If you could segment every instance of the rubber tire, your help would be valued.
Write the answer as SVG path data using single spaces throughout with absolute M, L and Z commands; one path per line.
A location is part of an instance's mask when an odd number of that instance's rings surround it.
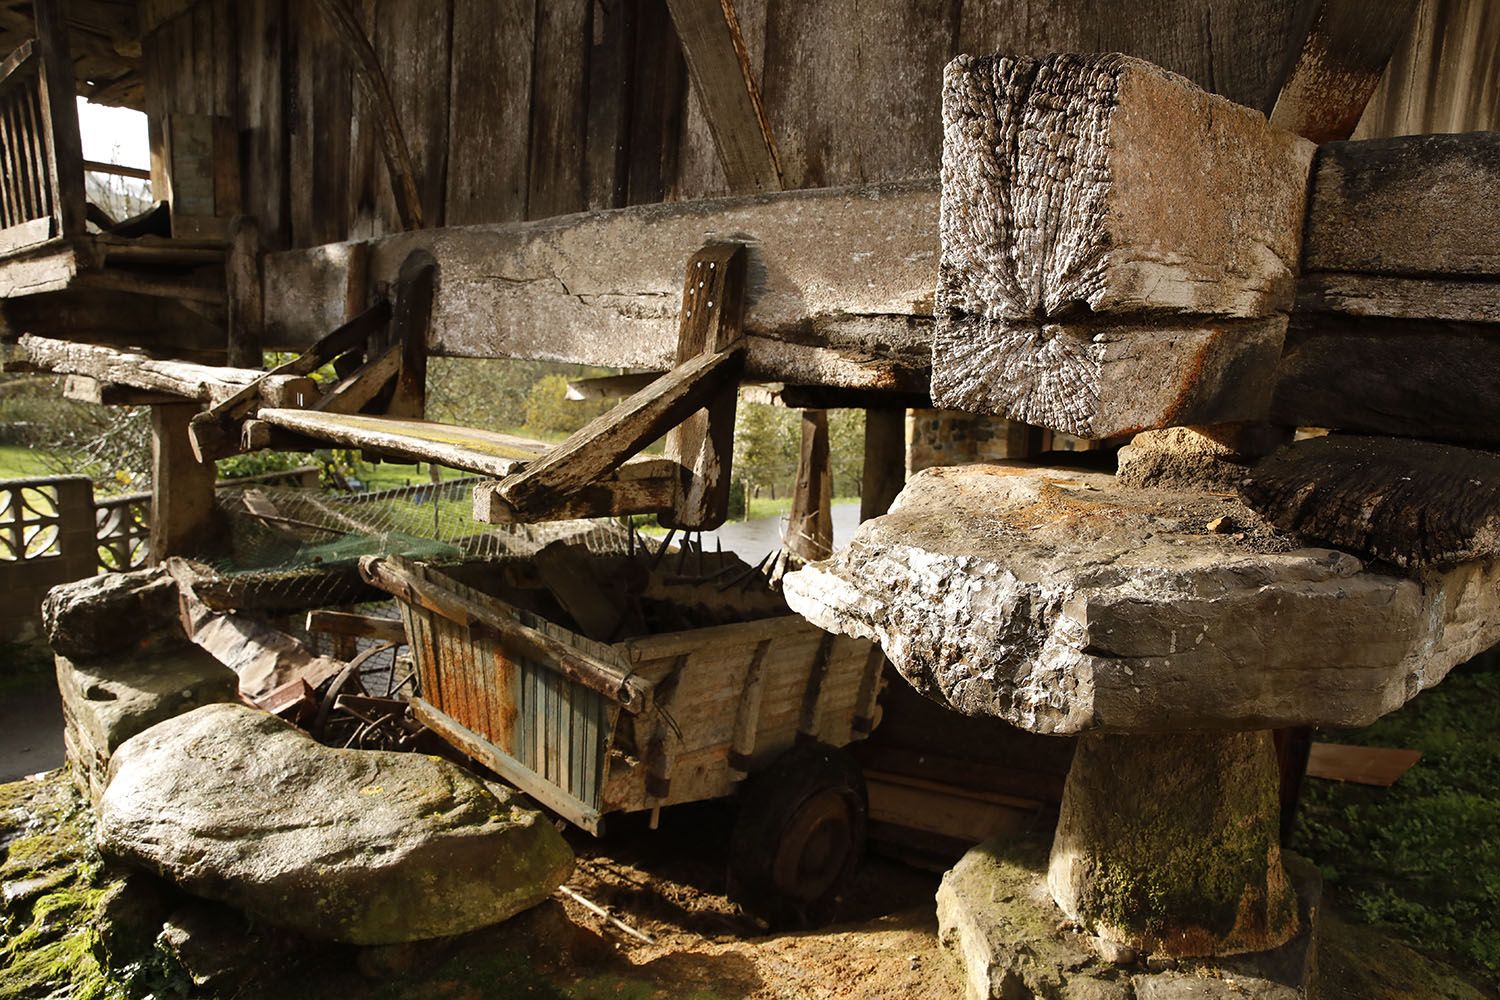
M 767 769 L 745 780 L 737 821 L 731 838 L 727 885 L 729 898 L 776 929 L 817 927 L 831 920 L 839 897 L 862 860 L 868 824 L 868 795 L 861 769 L 848 752 L 820 743 L 805 743 L 786 752 Z M 788 887 L 791 870 L 800 875 L 810 846 L 818 871 L 798 888 Z M 802 849 L 794 857 L 795 845 L 789 838 L 802 841 Z

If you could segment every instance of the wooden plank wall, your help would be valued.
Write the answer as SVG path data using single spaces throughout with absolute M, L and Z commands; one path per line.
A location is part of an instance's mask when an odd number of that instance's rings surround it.
M 427 225 L 510 221 L 629 204 L 728 194 L 701 107 L 691 87 L 664 0 L 353 0 L 384 68 L 414 161 Z M 936 173 L 941 141 L 938 107 L 942 66 L 957 52 L 1126 51 L 1157 62 L 1241 103 L 1269 112 L 1303 29 L 1297 0 L 1143 0 L 1129 5 L 1043 0 L 735 0 L 752 67 L 758 75 L 790 188 L 865 183 Z M 258 216 L 268 249 L 314 245 L 395 231 L 399 226 L 369 108 L 316 4 L 273 0 L 202 0 L 162 22 L 144 41 L 149 106 L 154 116 L 175 110 L 234 115 L 240 126 L 247 209 Z M 1495 125 L 1500 14 L 1488 0 L 1424 0 L 1419 22 L 1368 115 L 1381 133 Z

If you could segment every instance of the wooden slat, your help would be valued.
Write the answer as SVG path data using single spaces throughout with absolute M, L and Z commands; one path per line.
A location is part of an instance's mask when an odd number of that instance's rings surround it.
M 380 618 L 361 614 L 317 609 L 308 612 L 305 627 L 310 632 L 375 639 L 382 642 L 394 642 L 406 644 L 407 636 L 401 621 L 397 619 Z
M 434 3 L 429 0 L 383 0 L 375 7 L 376 24 L 373 39 L 390 92 L 398 124 L 408 145 L 416 193 L 420 204 L 420 224 L 425 227 L 443 226 L 449 157 L 451 15 L 452 2 Z M 382 201 L 387 197 L 386 188 L 381 188 Z
M 449 107 L 449 160 L 447 176 L 446 223 L 452 225 L 518 220 L 526 218 L 528 143 L 518 139 L 527 135 L 530 128 L 533 60 L 525 55 L 534 49 L 537 6 L 533 0 L 454 0 Z M 611 4 L 613 10 L 629 5 Z
M 414 716 L 452 745 L 484 764 L 549 809 L 585 830 L 597 832 L 600 817 L 598 811 L 588 807 L 493 744 L 438 710 L 423 699 L 417 697 L 411 701 Z
M 737 193 L 781 190 L 782 174 L 774 138 L 732 0 L 667 0 L 693 83 L 703 107 L 730 190 Z
M 589 77 L 586 152 L 587 207 L 591 209 L 617 208 L 626 204 L 629 177 L 630 123 L 634 93 L 632 88 L 638 4 L 635 0 L 595 5 L 588 62 Z
M 587 128 L 586 65 L 593 0 L 554 0 L 538 5 L 535 32 L 528 183 L 527 218 L 538 219 L 580 211 L 587 206 L 584 170 Z
M 12 77 L 16 77 L 18 81 L 33 69 L 35 46 L 35 39 L 28 38 L 23 41 L 0 61 L 0 95 L 12 84 Z
M 388 81 L 374 47 L 365 32 L 360 15 L 349 0 L 316 0 L 317 6 L 337 35 L 353 67 L 355 80 L 375 110 L 375 122 L 380 147 L 395 198 L 397 212 L 404 229 L 423 228 L 423 200 L 412 155 Z

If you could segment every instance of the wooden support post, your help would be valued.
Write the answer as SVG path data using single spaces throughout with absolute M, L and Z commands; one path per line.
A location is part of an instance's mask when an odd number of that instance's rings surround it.
M 390 341 L 401 346 L 400 363 L 393 394 L 386 409 L 387 414 L 394 417 L 421 419 L 425 413 L 427 357 L 427 339 L 432 321 L 432 308 L 437 269 L 434 259 L 425 250 L 413 251 L 402 264 L 393 294 L 393 309 L 389 332 Z
M 55 236 L 71 239 L 86 236 L 86 198 L 84 190 L 82 147 L 76 105 L 76 87 L 69 45 L 67 0 L 37 0 L 34 4 L 37 36 L 35 51 L 41 62 L 41 127 L 50 146 L 50 155 L 46 157 L 49 187 L 54 197 L 52 212 Z
M 906 453 L 906 410 L 892 408 L 869 408 L 865 414 L 864 459 L 861 492 L 860 521 L 864 521 L 885 513 L 905 483 Z
M 264 307 L 260 267 L 260 235 L 257 219 L 249 216 L 237 216 L 231 222 L 229 228 L 229 245 L 225 272 L 228 309 L 228 362 L 230 366 L 253 369 L 265 366 L 261 342 L 264 317 Z
M 188 434 L 189 423 L 200 408 L 197 403 L 174 403 L 152 407 L 152 499 L 150 529 L 150 561 L 157 565 L 172 556 L 198 554 L 213 536 L 215 467 L 211 462 L 200 463 L 195 457 Z
M 683 465 L 683 490 L 673 512 L 660 520 L 664 526 L 692 530 L 716 529 L 727 518 L 738 389 L 737 380 L 725 384 L 706 406 L 667 432 L 666 455 Z M 743 245 L 719 244 L 703 248 L 690 259 L 684 282 L 677 364 L 682 365 L 703 354 L 724 352 L 740 339 L 744 300 L 746 254 Z
M 803 410 L 801 423 L 802 443 L 785 548 L 794 557 L 805 563 L 826 559 L 832 552 L 831 489 L 829 470 L 829 436 L 826 410 Z
M 1041 59 L 960 56 L 946 68 L 943 103 L 945 132 L 939 277 L 936 294 L 932 389 L 936 405 L 1007 417 L 1081 436 L 1100 438 L 1155 427 L 1263 417 L 1293 297 L 1313 143 L 1269 127 L 1262 115 L 1210 94 L 1142 60 L 1110 55 L 1052 55 Z M 996 135 L 1012 136 L 1006 155 L 996 156 Z M 1169 197 L 1157 179 L 1169 174 L 1175 180 Z

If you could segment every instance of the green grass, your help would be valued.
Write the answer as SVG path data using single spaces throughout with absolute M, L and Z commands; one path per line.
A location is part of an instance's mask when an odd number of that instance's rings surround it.
M 0 445 L 0 479 L 29 478 L 47 476 L 56 474 L 56 469 L 48 464 L 44 454 L 28 447 L 17 445 Z
M 1421 749 L 1424 757 L 1390 789 L 1316 780 L 1307 782 L 1295 848 L 1319 863 L 1334 901 L 1344 912 L 1389 931 L 1421 951 L 1449 960 L 1495 987 L 1500 985 L 1500 669 L 1475 663 L 1455 670 L 1445 681 L 1371 727 L 1353 732 L 1323 735 L 1325 739 L 1375 746 Z

